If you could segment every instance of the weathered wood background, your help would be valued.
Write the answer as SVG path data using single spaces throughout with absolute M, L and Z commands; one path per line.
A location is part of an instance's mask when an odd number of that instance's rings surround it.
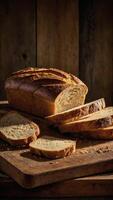
M 105 1 L 101 0 L 39 0 L 25 0 L 21 1 L 13 0 L 1 0 L 0 3 L 0 99 L 5 99 L 4 84 L 5 79 L 10 75 L 10 73 L 26 66 L 53 66 L 67 71 L 76 74 L 89 86 L 89 93 L 87 99 L 89 101 L 101 97 L 105 97 L 107 102 L 109 105 L 113 103 L 113 34 L 113 1 L 109 0 Z

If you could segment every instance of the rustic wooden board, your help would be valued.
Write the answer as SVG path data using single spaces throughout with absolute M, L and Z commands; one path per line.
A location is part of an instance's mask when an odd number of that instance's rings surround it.
M 8 1 L 1 0 L 0 3 L 0 99 L 1 99 L 5 98 L 4 83 L 5 79 L 13 72 L 26 66 L 32 66 L 30 65 L 36 66 L 36 37 L 35 30 L 35 1 L 27 0 L 20 1 L 12 0 L 13 1 L 7 0 Z
M 65 0 L 56 0 L 58 1 L 50 0 L 37 0 L 37 33 L 36 31 L 37 39 L 37 66 L 55 66 L 69 72 L 76 74 L 78 74 L 79 56 L 79 17 L 78 0 L 69 0 L 71 1 Z
M 80 19 L 79 23 L 80 29 L 80 43 L 79 47 L 80 51 L 79 50 L 80 62 L 80 78 L 87 84 L 89 89 L 88 98 L 89 101 L 95 99 L 102 97 L 105 97 L 106 100 L 108 105 L 112 105 L 113 103 L 113 88 L 112 90 L 113 82 L 113 1 L 111 0 L 106 1 L 100 0 L 91 0 L 93 1 L 88 0 L 84 1 L 85 0 L 81 0 L 80 3 Z
M 44 158 L 40 158 L 35 156 L 30 153 L 29 149 L 21 149 L 12 147 L 5 142 L 0 141 L 0 169 L 15 180 L 18 183 L 22 186 L 26 188 L 33 188 L 37 186 L 45 185 L 51 183 L 62 181 L 74 178 L 95 174 L 108 171 L 113 169 L 113 141 L 103 141 L 84 139 L 77 139 L 77 148 L 76 153 L 72 155 L 65 158 L 53 160 L 49 160 Z M 53 135 L 57 136 L 62 137 L 56 130 L 49 127 L 46 121 L 40 118 L 34 116 L 26 115 L 30 118 L 39 124 L 41 132 L 41 135 Z M 0 107 L 3 110 L 6 106 L 5 112 L 7 111 L 8 107 L 5 101 L 3 105 L 1 102 Z M 70 136 L 65 135 L 65 138 Z
M 45 185 L 47 184 L 61 181 L 74 178 L 81 177 L 111 170 L 113 169 L 113 152 L 99 153 L 99 154 L 94 153 L 81 155 L 75 155 L 62 159 L 52 160 L 48 160 L 40 158 L 37 158 L 30 153 L 29 150 L 7 150 L 5 151 L 1 151 L 0 154 L 0 169 L 4 172 L 10 176 L 18 183 L 22 186 L 26 188 L 33 188 L 37 186 Z

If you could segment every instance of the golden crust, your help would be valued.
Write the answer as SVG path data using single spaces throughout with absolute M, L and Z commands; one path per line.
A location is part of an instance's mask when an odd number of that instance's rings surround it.
M 79 119 L 82 117 L 92 113 L 100 110 L 104 108 L 105 108 L 105 102 L 104 98 L 100 98 L 102 99 L 99 99 L 95 101 L 82 105 L 66 111 L 59 113 L 54 115 L 48 116 L 46 118 L 51 124 L 55 124 L 56 125 L 64 123 L 68 121 L 69 122 Z

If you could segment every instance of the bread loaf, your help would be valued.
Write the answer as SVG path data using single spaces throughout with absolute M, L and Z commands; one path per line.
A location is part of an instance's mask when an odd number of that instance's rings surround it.
M 30 150 L 33 153 L 39 156 L 41 156 L 54 159 L 56 158 L 60 158 L 65 157 L 69 155 L 70 155 L 75 152 L 76 146 L 76 141 L 71 140 L 67 139 L 56 138 L 54 137 L 48 136 L 44 136 L 40 138 L 39 138 L 35 141 L 29 144 Z
M 30 143 L 32 141 L 37 139 L 37 137 L 40 133 L 40 131 L 38 125 L 33 122 L 25 117 L 19 114 L 18 112 L 14 111 L 10 111 L 2 117 L 1 116 L 0 123 L 0 138 L 4 140 L 12 145 L 26 145 Z
M 113 107 L 107 107 L 100 111 L 90 114 L 85 117 L 82 117 L 81 119 L 71 122 L 59 125 L 59 128 L 61 132 L 74 132 L 89 131 L 93 129 L 102 128 L 108 127 L 113 125 Z
M 104 107 L 105 109 L 105 102 L 104 98 L 100 98 L 102 99 L 99 99 L 95 101 L 89 103 L 76 107 L 73 108 L 57 114 L 46 117 L 46 118 L 51 124 L 55 124 L 56 125 L 69 122 L 77 120 L 84 116 L 85 116 L 94 112 L 96 112 L 103 109 Z
M 14 73 L 13 73 L 11 77 L 6 80 L 5 87 L 8 101 L 10 105 L 17 109 L 41 116 L 46 116 L 57 113 L 58 112 L 66 110 L 79 105 L 84 104 L 85 98 L 86 95 L 88 91 L 87 87 L 81 80 L 76 77 L 72 75 L 57 69 L 49 68 L 50 69 L 42 68 L 27 68 Z M 68 100 L 71 96 L 72 101 L 66 103 L 66 97 L 68 95 Z M 73 100 L 76 99 L 76 101 Z

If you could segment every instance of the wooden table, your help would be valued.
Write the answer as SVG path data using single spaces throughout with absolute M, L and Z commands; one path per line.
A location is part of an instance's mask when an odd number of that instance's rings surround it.
M 24 189 L 21 187 L 10 178 L 1 172 L 0 173 L 0 198 L 3 197 L 7 198 L 8 197 L 12 198 L 13 196 L 14 198 L 21 197 L 29 197 L 34 198 L 38 197 L 40 198 L 44 197 L 49 198 L 51 197 L 52 199 L 56 197 L 78 197 L 94 196 L 92 197 L 105 196 L 103 197 L 113 196 L 113 173 L 110 173 L 93 176 L 88 177 L 80 178 L 75 179 L 57 183 L 45 186 L 43 186 L 33 189 L 27 190 L 29 189 Z M 0 102 L 0 108 L 2 107 L 2 109 L 4 104 L 6 109 L 6 106 L 7 102 Z
M 111 196 L 113 195 L 113 173 L 108 174 L 104 174 L 95 176 L 80 178 L 54 184 L 37 188 L 29 190 L 21 188 L 20 186 L 16 184 L 13 180 L 6 176 L 1 173 L 0 174 L 0 198 L 3 197 L 7 198 L 8 197 L 12 198 L 22 197 L 24 198 L 29 197 L 36 198 L 36 197 L 40 198 L 44 197 L 48 198 L 65 197 L 89 197 L 93 196 L 97 197 L 102 196 L 106 197 Z

